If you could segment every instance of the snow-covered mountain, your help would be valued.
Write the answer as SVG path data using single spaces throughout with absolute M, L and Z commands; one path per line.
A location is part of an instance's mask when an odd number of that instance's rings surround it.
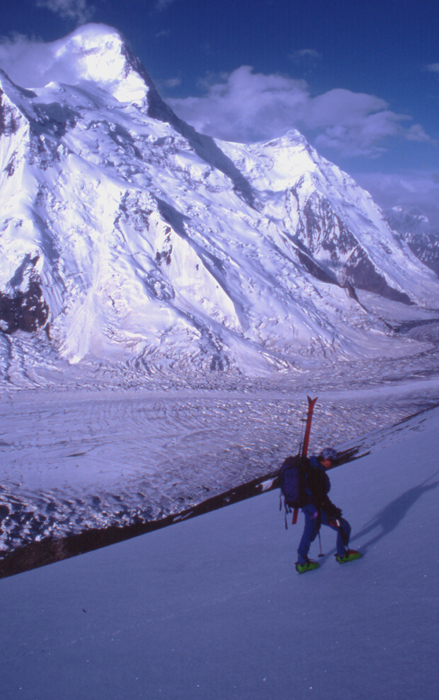
M 359 303 L 356 290 L 367 290 L 387 299 L 431 308 L 437 305 L 439 280 L 391 229 L 369 195 L 348 176 L 319 155 L 296 130 L 266 143 L 249 145 L 223 142 L 200 134 L 178 118 L 161 99 L 150 78 L 117 31 L 102 25 L 87 25 L 51 45 L 51 57 L 41 77 L 41 85 L 17 87 L 3 71 L 0 77 L 0 229 L 1 235 L 0 324 L 4 332 L 44 330 L 60 354 L 75 363 L 87 356 L 110 358 L 130 355 L 148 362 L 192 364 L 218 370 L 232 364 L 245 368 L 273 364 L 281 367 L 301 355 L 332 352 L 354 357 L 391 352 L 387 328 L 369 307 Z
M 439 230 L 433 226 L 428 218 L 421 210 L 417 208 L 398 205 L 394 207 L 386 212 L 386 219 L 392 229 L 398 232 L 402 240 L 407 243 L 411 250 L 424 264 L 435 272 L 439 276 Z

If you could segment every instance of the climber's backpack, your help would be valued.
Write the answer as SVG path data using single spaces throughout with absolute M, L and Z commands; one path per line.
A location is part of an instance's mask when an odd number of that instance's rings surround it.
M 310 503 L 310 497 L 306 492 L 306 476 L 309 466 L 308 458 L 297 455 L 287 457 L 281 467 L 279 473 L 279 484 L 281 492 L 281 497 L 280 510 L 282 507 L 282 497 L 283 497 L 285 509 L 285 522 L 287 528 L 286 515 L 294 510 L 293 524 L 296 522 L 298 509 L 303 507 Z

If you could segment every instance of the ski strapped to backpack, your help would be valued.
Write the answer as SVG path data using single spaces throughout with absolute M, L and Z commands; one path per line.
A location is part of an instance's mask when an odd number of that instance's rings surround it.
M 287 457 L 281 467 L 279 474 L 279 483 L 281 491 L 281 497 L 280 510 L 282 507 L 282 495 L 284 499 L 285 513 L 285 524 L 287 529 L 287 514 L 294 510 L 292 525 L 297 522 L 299 508 L 303 507 L 309 503 L 309 497 L 306 493 L 305 487 L 306 483 L 306 473 L 308 466 L 307 454 L 309 442 L 313 412 L 317 398 L 311 399 L 308 395 L 308 410 L 303 444 L 299 454 L 294 456 Z

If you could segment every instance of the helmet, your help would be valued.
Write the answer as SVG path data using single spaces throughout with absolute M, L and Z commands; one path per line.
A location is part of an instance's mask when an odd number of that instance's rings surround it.
M 328 447 L 322 450 L 320 454 L 320 457 L 325 460 L 329 460 L 332 461 L 336 460 L 337 456 L 337 452 L 334 448 Z

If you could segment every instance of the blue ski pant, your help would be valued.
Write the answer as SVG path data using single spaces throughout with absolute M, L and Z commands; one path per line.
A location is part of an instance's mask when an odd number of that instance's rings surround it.
M 337 553 L 341 558 L 345 555 L 351 531 L 349 523 L 343 518 L 338 519 L 340 528 L 334 518 L 329 518 L 324 511 L 320 511 L 320 518 L 319 512 L 312 504 L 301 509 L 305 516 L 305 524 L 303 533 L 298 550 L 298 563 L 302 564 L 306 562 L 311 543 L 316 539 L 320 528 L 320 524 L 326 525 L 337 532 L 337 540 L 336 545 L 337 549 Z

